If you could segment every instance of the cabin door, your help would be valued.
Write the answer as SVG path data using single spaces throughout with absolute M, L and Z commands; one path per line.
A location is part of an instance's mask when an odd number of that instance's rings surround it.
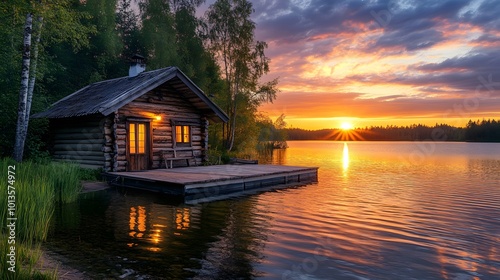
M 149 141 L 150 137 L 149 128 L 149 122 L 129 122 L 127 125 L 128 132 L 127 143 L 127 158 L 128 162 L 127 169 L 129 171 L 134 171 L 145 170 L 149 169 L 149 147 Z

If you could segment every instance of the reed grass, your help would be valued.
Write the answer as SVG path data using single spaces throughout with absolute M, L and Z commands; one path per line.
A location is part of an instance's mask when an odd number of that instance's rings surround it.
M 80 178 L 80 168 L 77 164 L 58 163 L 54 163 L 50 165 L 49 174 L 52 174 L 50 179 L 53 183 L 53 187 L 56 194 L 56 200 L 63 203 L 68 203 L 76 200 L 81 189 Z
M 68 203 L 76 200 L 81 188 L 79 176 L 81 170 L 77 165 L 64 163 L 53 163 L 45 164 L 30 162 L 15 163 L 12 159 L 5 158 L 0 160 L 1 171 L 0 178 L 0 250 L 1 254 L 0 258 L 1 264 L 0 275 L 9 275 L 10 279 L 54 279 L 54 273 L 39 273 L 34 268 L 41 255 L 40 242 L 46 240 L 56 203 Z M 7 189 L 8 175 L 7 171 L 9 165 L 15 165 L 15 199 L 16 209 L 15 213 L 16 221 L 16 273 L 9 272 L 6 263 L 6 255 L 11 245 L 7 243 L 7 208 L 8 202 Z

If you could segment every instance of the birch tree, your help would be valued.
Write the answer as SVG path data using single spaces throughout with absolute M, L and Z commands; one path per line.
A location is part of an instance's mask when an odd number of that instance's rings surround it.
M 267 47 L 265 42 L 255 40 L 254 36 L 255 24 L 250 17 L 253 11 L 252 4 L 246 0 L 217 0 L 208 10 L 206 16 L 207 29 L 206 33 L 209 41 L 209 47 L 213 54 L 218 60 L 226 86 L 224 94 L 225 100 L 225 109 L 229 116 L 229 121 L 223 128 L 223 136 L 226 148 L 230 152 L 233 148 L 237 123 L 237 116 L 242 107 L 247 106 L 257 107 L 261 102 L 271 102 L 275 99 L 277 91 L 277 79 L 264 84 L 259 83 L 259 79 L 265 74 L 269 72 L 269 59 L 264 52 Z
M 30 62 L 30 67 L 28 87 L 26 102 L 24 129 L 23 130 L 25 134 L 27 134 L 29 121 L 29 115 L 30 115 L 34 89 L 36 80 L 38 60 L 39 48 L 40 41 L 43 24 L 43 17 L 38 16 L 33 29 L 35 36 L 35 40 L 33 44 L 32 62 Z
M 32 13 L 28 13 L 25 20 L 23 41 L 22 62 L 21 83 L 19 97 L 18 116 L 16 130 L 16 134 L 13 157 L 17 162 L 22 161 L 23 156 L 24 146 L 27 131 L 26 130 L 28 120 L 26 116 L 27 102 L 29 82 L 29 77 L 31 57 L 31 42 L 33 14 Z
M 77 12 L 72 8 L 73 1 L 69 0 L 59 0 L 55 1 L 38 1 L 27 3 L 15 2 L 9 3 L 7 9 L 18 10 L 26 9 L 27 13 L 23 31 L 24 31 L 22 57 L 21 84 L 19 94 L 19 104 L 18 104 L 16 132 L 14 145 L 13 158 L 17 161 L 22 161 L 27 134 L 30 114 L 37 74 L 37 68 L 38 56 L 42 34 L 42 28 L 45 18 L 49 19 L 50 26 L 47 38 L 47 43 L 69 41 L 75 50 L 88 44 L 87 34 L 93 32 L 94 28 L 84 26 L 79 22 L 86 15 Z M 35 29 L 35 41 L 32 47 L 32 33 Z M 37 13 L 37 18 L 34 30 L 33 26 L 33 18 Z

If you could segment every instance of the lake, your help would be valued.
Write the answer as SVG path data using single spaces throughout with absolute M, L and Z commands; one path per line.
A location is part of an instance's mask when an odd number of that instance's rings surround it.
M 67 257 L 67 263 L 89 272 L 94 278 L 153 279 L 447 279 L 457 280 L 476 279 L 500 279 L 500 143 L 380 142 L 290 141 L 288 150 L 277 150 L 263 159 L 275 164 L 320 166 L 317 184 L 272 191 L 238 198 L 195 205 L 178 204 L 168 198 L 155 194 L 125 190 L 111 190 L 83 195 L 79 201 L 57 209 L 47 247 Z

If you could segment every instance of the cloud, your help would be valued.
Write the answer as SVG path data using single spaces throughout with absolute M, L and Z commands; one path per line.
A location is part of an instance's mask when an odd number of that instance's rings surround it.
M 408 33 L 403 30 L 398 30 L 390 32 L 386 32 L 374 45 L 370 46 L 370 48 L 388 48 L 396 46 L 401 48 L 407 51 L 413 51 L 428 48 L 433 46 L 442 40 L 443 36 L 442 32 L 437 31 L 433 29 L 426 29 L 428 30 L 414 31 Z
M 500 19 L 498 16 L 500 9 L 500 2 L 495 0 L 486 0 L 482 1 L 471 1 L 471 7 L 460 16 L 460 20 L 465 22 L 469 22 L 475 25 L 481 26 L 488 30 L 493 30 L 498 31 L 500 28 Z M 472 5 L 476 3 L 480 3 L 477 5 Z
M 463 56 L 450 58 L 438 63 L 432 63 L 424 64 L 412 67 L 412 70 L 418 71 L 418 75 L 404 74 L 387 82 L 419 85 L 422 86 L 448 88 L 448 93 L 451 91 L 458 93 L 462 93 L 463 97 L 476 95 L 481 91 L 488 90 L 488 95 L 492 97 L 500 95 L 500 50 L 495 48 L 476 48 Z
M 298 118 L 323 118 L 344 116 L 401 118 L 405 116 L 420 117 L 429 117 L 441 115 L 463 101 L 480 96 L 481 104 L 471 115 L 500 115 L 500 8 L 500 0 L 425 0 L 417 1 L 375 0 L 252 0 L 255 11 L 253 18 L 256 23 L 256 38 L 268 42 L 267 56 L 271 58 L 271 78 L 280 77 L 281 94 L 275 104 L 263 106 L 265 110 L 280 111 Z
M 307 116 L 309 118 L 338 118 L 342 117 L 367 118 L 436 118 L 451 117 L 476 118 L 483 115 L 483 112 L 497 112 L 500 105 L 500 98 L 493 99 L 489 99 L 478 97 L 473 99 L 453 98 L 446 99 L 436 98 L 431 98 L 409 97 L 402 95 L 395 95 L 369 99 L 360 98 L 363 93 L 326 93 L 320 94 L 316 93 L 288 92 L 286 96 L 282 94 L 272 105 L 268 104 L 262 107 L 262 110 L 277 116 L 283 112 L 288 118 L 298 118 Z
M 254 6 L 256 13 L 255 17 L 258 25 L 258 34 L 263 40 L 270 41 L 276 41 L 282 43 L 291 43 L 300 40 L 307 41 L 309 38 L 323 34 L 334 34 L 338 32 L 357 32 L 356 27 L 347 28 L 346 21 L 356 21 L 360 17 L 356 14 L 360 7 L 366 4 L 362 1 L 336 1 L 322 0 L 300 1 L 288 1 L 264 0 L 254 2 Z
M 430 72 L 452 71 L 459 72 L 467 72 L 476 75 L 483 74 L 487 74 L 500 71 L 500 49 L 492 48 L 475 48 L 464 56 L 451 58 L 445 60 L 439 63 L 434 63 L 426 64 L 415 67 L 415 69 Z

